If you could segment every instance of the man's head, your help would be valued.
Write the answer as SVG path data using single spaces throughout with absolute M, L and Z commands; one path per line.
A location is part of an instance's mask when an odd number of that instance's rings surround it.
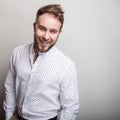
M 49 4 L 51 5 L 44 6 L 39 9 L 38 10 L 36 16 L 36 23 L 40 15 L 41 16 L 43 14 L 48 13 L 54 15 L 54 17 L 55 17 L 60 21 L 61 25 L 61 30 L 64 22 L 64 14 L 63 16 L 64 12 L 59 4 Z
M 37 12 L 36 16 L 36 20 L 34 24 L 34 47 L 35 51 L 45 52 L 49 50 L 56 42 L 63 26 L 64 19 L 64 15 L 63 15 L 64 13 L 60 5 L 56 4 L 52 4 L 50 5 L 44 6 L 40 8 Z

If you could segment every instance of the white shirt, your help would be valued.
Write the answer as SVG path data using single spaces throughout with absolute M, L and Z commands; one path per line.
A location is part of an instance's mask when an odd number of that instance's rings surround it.
M 34 52 L 33 48 L 33 44 L 29 44 L 27 45 L 22 45 L 15 48 L 11 57 L 9 66 L 9 70 L 6 78 L 5 85 L 5 95 L 4 108 L 6 112 L 6 120 L 9 120 L 12 116 L 15 110 L 16 105 L 17 106 L 17 110 L 19 115 L 29 120 L 46 120 L 54 117 L 59 114 L 60 116 L 60 120 L 75 120 L 77 117 L 79 106 L 78 88 L 76 70 L 74 65 L 73 62 L 60 51 L 55 47 L 52 47 L 48 52 L 44 53 L 39 53 L 39 55 L 37 59 L 33 65 Z

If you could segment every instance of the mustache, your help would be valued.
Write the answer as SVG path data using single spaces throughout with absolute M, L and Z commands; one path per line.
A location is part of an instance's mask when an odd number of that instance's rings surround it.
M 44 38 L 39 38 L 38 40 L 42 42 L 47 42 L 48 40 Z
M 36 39 L 37 43 L 41 42 L 42 43 L 49 44 L 51 42 L 47 39 L 43 38 L 39 38 L 37 41 Z
M 34 36 L 34 42 L 40 41 L 41 42 L 46 42 L 46 44 L 49 40 L 41 37 L 37 38 L 36 37 L 35 33 Z

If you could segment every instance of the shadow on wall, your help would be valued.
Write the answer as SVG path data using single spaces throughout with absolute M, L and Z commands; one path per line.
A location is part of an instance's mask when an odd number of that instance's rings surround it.
M 4 64 L 4 65 L 0 67 L 0 120 L 5 120 L 5 113 L 3 109 L 3 103 L 5 94 L 4 90 L 5 92 L 4 84 L 7 72 L 7 65 Z
M 0 102 L 0 120 L 5 120 L 5 113 L 3 109 L 3 105 L 4 95 L 0 94 L 0 99 L 1 97 Z M 0 90 L 1 92 L 1 87 Z M 3 90 L 3 89 L 2 88 L 2 90 Z

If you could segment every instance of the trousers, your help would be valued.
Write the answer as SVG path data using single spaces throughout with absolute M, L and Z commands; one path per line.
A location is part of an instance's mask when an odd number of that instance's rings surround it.
M 20 116 L 17 116 L 18 120 L 29 120 L 27 119 L 26 119 Z M 56 116 L 53 118 L 47 119 L 50 120 L 57 120 L 57 116 Z

